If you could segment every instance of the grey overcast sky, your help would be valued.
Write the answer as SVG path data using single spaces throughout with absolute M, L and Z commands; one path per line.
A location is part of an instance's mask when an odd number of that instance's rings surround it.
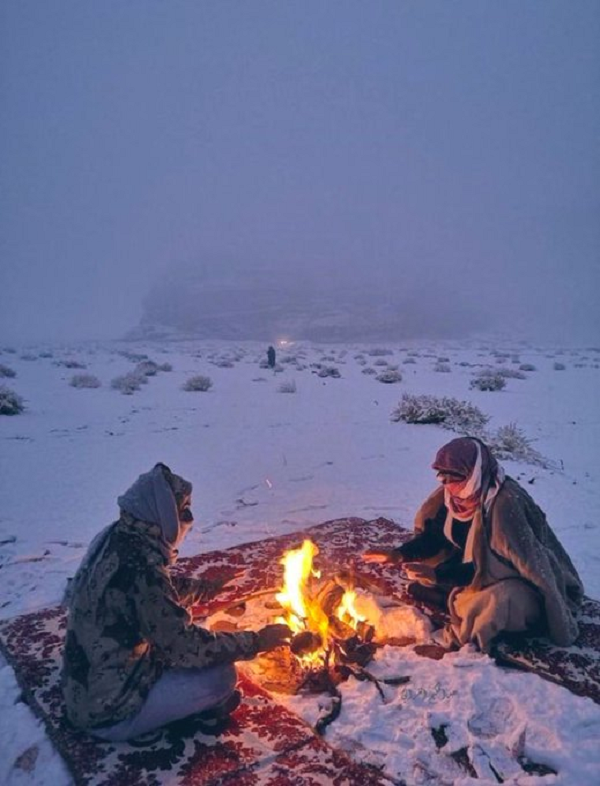
M 504 312 L 509 324 L 532 322 L 591 339 L 600 335 L 600 2 L 583 0 L 407 0 L 267 2 L 260 0 L 4 0 L 0 5 L 0 340 L 116 336 L 139 319 L 141 298 L 166 268 L 208 260 L 222 271 L 268 265 L 283 277 L 299 270 L 326 286 L 330 276 L 363 285 L 373 279 L 426 299 L 428 290 L 443 285 L 450 300 L 480 299 L 495 319 Z

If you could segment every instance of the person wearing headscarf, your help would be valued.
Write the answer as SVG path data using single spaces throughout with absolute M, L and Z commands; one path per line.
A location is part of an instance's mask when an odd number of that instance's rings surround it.
M 449 611 L 450 621 L 445 631 L 445 643 L 459 645 L 471 642 L 488 652 L 496 637 L 503 632 L 528 632 L 547 636 L 557 645 L 568 646 L 578 635 L 576 612 L 583 596 L 583 585 L 571 560 L 549 525 L 543 512 L 518 482 L 507 476 L 487 446 L 477 438 L 462 437 L 454 439 L 439 450 L 432 465 L 440 484 L 421 506 L 415 517 L 413 538 L 395 549 L 368 551 L 362 557 L 368 562 L 400 563 L 411 582 L 408 586 L 409 594 L 428 603 L 442 605 Z
M 179 546 L 194 522 L 191 510 L 192 485 L 159 462 L 151 471 L 141 475 L 119 500 L 120 518 L 101 532 L 91 544 L 68 590 L 68 620 L 63 658 L 62 687 L 68 719 L 76 727 L 108 741 L 128 740 L 193 714 L 209 728 L 224 720 L 240 701 L 234 661 L 247 659 L 286 643 L 291 632 L 285 625 L 269 625 L 257 632 L 211 632 L 194 623 L 188 608 L 196 602 L 214 597 L 236 575 L 228 571 L 213 580 L 175 576 L 169 569 L 177 558 Z

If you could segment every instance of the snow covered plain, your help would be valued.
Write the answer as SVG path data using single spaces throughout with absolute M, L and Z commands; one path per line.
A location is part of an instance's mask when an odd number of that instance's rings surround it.
M 141 473 L 160 460 L 194 482 L 195 527 L 181 552 L 187 555 L 301 529 L 310 524 L 344 516 L 387 517 L 410 528 L 415 510 L 435 483 L 430 464 L 437 448 L 454 435 L 437 427 L 390 422 L 390 414 L 404 393 L 452 396 L 470 401 L 490 416 L 489 431 L 515 421 L 547 462 L 546 466 L 504 460 L 507 471 L 522 482 L 544 509 L 584 579 L 588 595 L 600 597 L 600 491 L 598 458 L 599 435 L 600 351 L 481 340 L 457 343 L 416 342 L 386 347 L 392 354 L 372 354 L 376 346 L 296 344 L 277 350 L 282 372 L 261 368 L 266 346 L 217 342 L 184 342 L 21 347 L 0 353 L 0 363 L 16 371 L 16 378 L 0 380 L 25 398 L 26 411 L 17 417 L 0 416 L 0 617 L 6 618 L 59 602 L 67 577 L 73 574 L 92 536 L 117 515 L 116 498 Z M 449 784 L 498 783 L 487 762 L 502 770 L 506 784 L 593 786 L 600 783 L 600 708 L 536 677 L 498 669 L 488 658 L 466 648 L 438 663 L 387 647 L 372 670 L 378 674 L 411 675 L 411 686 L 387 687 L 385 706 L 371 684 L 349 681 L 343 688 L 343 713 L 328 730 L 327 739 L 358 757 L 384 766 L 388 775 L 414 783 Z M 0 661 L 0 783 L 68 785 L 70 776 L 33 715 L 23 702 L 12 671 Z M 122 353 L 134 353 L 171 366 L 128 397 L 111 388 L 110 380 L 133 369 L 137 360 Z M 429 729 L 444 724 L 453 750 L 470 745 L 481 778 L 471 779 L 435 747 Z M 472 375 L 486 366 L 517 369 L 526 363 L 534 367 L 523 379 L 509 378 L 503 391 L 470 390 Z M 558 771 L 558 775 L 529 776 L 513 765 L 520 751 Z M 287 699 L 287 703 L 311 722 L 319 709 L 316 697 Z M 363 369 L 383 370 L 396 365 L 404 378 L 398 384 L 382 384 Z M 209 375 L 214 384 L 208 392 L 184 392 L 182 384 L 196 374 Z M 69 381 L 76 373 L 94 373 L 103 384 L 94 390 L 71 387 Z M 318 377 L 315 363 L 338 368 L 341 377 Z M 280 392 L 283 383 L 295 383 L 295 393 Z M 85 370 L 65 367 L 71 360 L 86 366 Z

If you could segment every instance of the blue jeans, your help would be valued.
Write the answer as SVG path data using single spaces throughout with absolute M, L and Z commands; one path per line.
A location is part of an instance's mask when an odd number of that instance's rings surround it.
M 109 741 L 122 741 L 142 735 L 171 722 L 211 708 L 227 699 L 234 690 L 237 682 L 237 673 L 234 665 L 228 664 L 204 669 L 177 669 L 165 671 L 151 689 L 143 705 L 137 713 L 110 727 L 90 730 L 94 736 Z

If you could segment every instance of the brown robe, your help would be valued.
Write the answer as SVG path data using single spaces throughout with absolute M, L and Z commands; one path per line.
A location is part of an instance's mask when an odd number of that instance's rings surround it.
M 512 478 L 507 477 L 492 503 L 490 511 L 484 516 L 480 509 L 473 518 L 473 560 L 475 572 L 471 586 L 454 590 L 450 597 L 451 633 L 460 645 L 475 640 L 483 650 L 488 649 L 491 641 L 501 631 L 524 631 L 541 622 L 545 627 L 551 640 L 558 645 L 567 646 L 577 638 L 578 630 L 575 614 L 583 595 L 583 585 L 571 560 L 548 524 L 545 515 L 525 490 Z M 424 502 L 415 519 L 415 534 L 423 531 L 426 520 L 436 516 L 444 504 L 444 489 L 440 486 Z

